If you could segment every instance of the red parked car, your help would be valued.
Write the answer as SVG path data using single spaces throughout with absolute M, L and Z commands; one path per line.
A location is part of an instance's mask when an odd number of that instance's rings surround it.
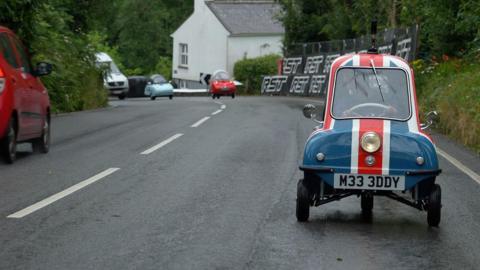
M 223 71 L 219 70 L 221 71 L 216 71 L 212 76 L 210 80 L 210 90 L 213 99 L 217 98 L 218 99 L 222 96 L 230 96 L 235 99 L 236 86 L 234 82 L 226 71 Z
M 4 158 L 7 163 L 13 163 L 16 158 L 16 149 L 17 143 L 30 142 L 35 150 L 42 153 L 47 153 L 49 150 L 50 138 L 50 103 L 48 94 L 46 89 L 38 78 L 40 76 L 47 75 L 52 71 L 52 66 L 47 63 L 39 63 L 35 69 L 31 67 L 29 55 L 20 41 L 10 29 L 0 26 L 0 155 Z

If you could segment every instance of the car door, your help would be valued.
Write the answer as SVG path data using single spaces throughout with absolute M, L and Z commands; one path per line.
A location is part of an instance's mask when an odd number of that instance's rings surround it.
M 3 55 L 8 65 L 7 75 L 7 79 L 11 85 L 12 89 L 14 109 L 17 111 L 18 119 L 18 139 L 21 140 L 29 133 L 32 125 L 27 117 L 26 118 L 24 112 L 25 110 L 24 105 L 25 101 L 24 97 L 25 93 L 25 82 L 22 77 L 21 72 L 20 66 L 17 56 L 10 38 L 8 32 L 0 32 L 0 46 L 2 49 Z
M 14 36 L 10 36 L 12 42 L 16 51 L 20 68 L 21 79 L 23 82 L 24 92 L 22 104 L 24 109 L 23 113 L 27 119 L 28 127 L 28 137 L 38 137 L 41 133 L 45 112 L 43 111 L 42 96 L 42 92 L 44 89 L 40 88 L 37 79 L 33 74 L 33 70 L 31 66 L 29 57 L 24 47 L 18 39 Z

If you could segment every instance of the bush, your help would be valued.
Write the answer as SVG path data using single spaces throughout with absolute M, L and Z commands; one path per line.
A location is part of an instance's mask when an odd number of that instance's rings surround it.
M 458 59 L 448 60 L 441 63 L 426 63 L 420 60 L 415 61 L 413 66 L 416 72 L 416 77 L 417 89 L 421 111 L 426 112 L 433 110 L 438 110 L 440 117 L 437 127 L 438 131 L 455 139 L 463 144 L 471 147 L 478 153 L 480 153 L 480 117 L 480 76 L 480 57 L 477 56 L 462 60 Z
M 261 93 L 261 87 L 263 76 L 271 75 L 277 73 L 277 61 L 282 57 L 278 55 L 273 54 L 265 56 L 256 58 L 242 60 L 237 62 L 234 67 L 234 75 L 237 80 L 244 84 L 243 86 L 238 89 L 239 94 L 258 95 Z
M 34 61 L 46 61 L 53 64 L 54 70 L 50 76 L 42 77 L 42 80 L 49 92 L 52 104 L 52 112 L 66 112 L 97 108 L 107 105 L 107 94 L 103 87 L 101 72 L 95 66 L 94 50 L 88 46 L 88 40 L 87 36 L 81 33 L 74 33 L 70 31 L 68 25 L 72 18 L 65 12 L 43 3 L 39 8 L 40 10 L 34 14 L 32 19 L 36 22 L 31 30 L 35 33 L 31 40 L 31 49 L 34 54 Z M 58 18 L 64 18 L 60 21 Z
M 52 105 L 51 112 L 66 112 L 101 107 L 107 105 L 107 93 L 103 88 L 101 73 L 95 66 L 94 50 L 90 47 L 87 36 L 81 31 L 77 29 L 75 18 L 67 12 L 66 6 L 58 2 L 47 3 L 43 1 L 20 0 L 16 1 L 11 0 L 0 3 L 0 24 L 7 26 L 17 33 L 33 56 L 33 63 L 40 61 L 45 61 L 53 64 L 53 71 L 51 75 L 40 78 L 48 90 Z

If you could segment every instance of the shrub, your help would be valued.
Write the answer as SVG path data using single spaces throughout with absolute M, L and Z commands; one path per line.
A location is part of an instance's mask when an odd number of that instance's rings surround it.
M 426 112 L 436 110 L 441 114 L 437 127 L 440 132 L 453 138 L 465 145 L 472 147 L 478 153 L 480 153 L 480 138 L 478 135 L 480 132 L 480 76 L 480 61 L 472 57 L 464 60 L 458 59 L 450 60 L 440 63 L 434 63 L 428 64 L 418 62 L 414 63 L 417 79 L 417 89 L 421 111 Z
M 258 95 L 261 93 L 261 87 L 263 76 L 271 75 L 277 73 L 277 60 L 282 57 L 278 55 L 272 54 L 266 56 L 255 58 L 250 59 L 246 59 L 236 62 L 234 69 L 234 75 L 237 80 L 244 84 L 243 87 L 239 88 L 239 94 Z

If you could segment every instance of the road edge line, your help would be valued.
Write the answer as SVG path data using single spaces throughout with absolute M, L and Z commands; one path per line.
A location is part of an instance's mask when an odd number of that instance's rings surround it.
M 463 172 L 463 173 L 467 175 L 472 179 L 479 184 L 480 184 L 480 175 L 479 175 L 469 168 L 462 163 L 458 160 L 453 157 L 446 152 L 441 149 L 437 147 L 436 149 L 438 154 L 440 155 L 453 165 Z

